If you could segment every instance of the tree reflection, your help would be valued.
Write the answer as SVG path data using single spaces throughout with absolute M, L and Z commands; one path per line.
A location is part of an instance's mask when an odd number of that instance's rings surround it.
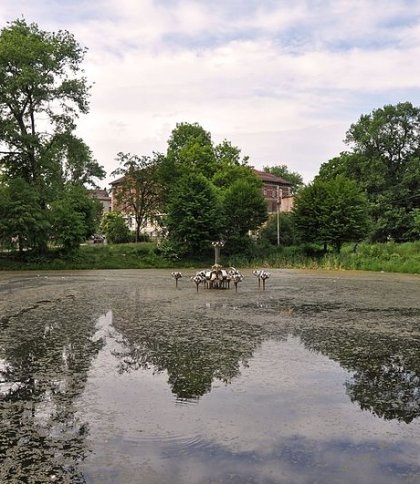
M 420 356 L 418 340 L 410 337 L 400 337 L 377 332 L 324 328 L 313 329 L 307 330 L 301 330 L 299 334 L 306 347 L 318 351 L 339 363 L 344 368 L 355 373 L 346 384 L 346 391 L 352 401 L 358 403 L 363 410 L 368 410 L 379 417 L 389 420 L 394 419 L 408 423 L 420 415 Z
M 76 466 L 86 453 L 85 441 L 88 428 L 86 424 L 77 420 L 75 400 L 83 391 L 91 361 L 102 346 L 102 341 L 92 341 L 95 330 L 95 318 L 93 314 L 79 313 L 67 301 L 60 303 L 60 308 L 55 305 L 42 305 L 8 319 L 0 334 L 0 415 L 1 421 L 0 444 L 0 482 L 44 482 L 54 480 L 61 482 L 84 482 L 83 477 Z
M 235 377 L 239 375 L 241 365 L 246 366 L 253 353 L 262 340 L 262 332 L 260 327 L 242 322 L 217 319 L 189 319 L 175 318 L 171 320 L 153 319 L 146 318 L 130 322 L 125 321 L 114 313 L 114 325 L 124 337 L 122 342 L 124 349 L 113 354 L 120 359 L 119 370 L 122 372 L 151 367 L 158 372 L 166 370 L 168 374 L 168 382 L 173 393 L 180 399 L 197 399 L 211 390 L 212 382 L 217 379 L 227 384 Z M 136 329 L 131 331 L 131 325 L 135 325 Z

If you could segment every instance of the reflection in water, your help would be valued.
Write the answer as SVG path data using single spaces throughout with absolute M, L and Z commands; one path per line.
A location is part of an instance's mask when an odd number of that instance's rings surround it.
M 114 355 L 120 360 L 119 367 L 120 372 L 152 367 L 156 372 L 167 371 L 168 381 L 172 391 L 179 400 L 196 399 L 210 391 L 213 380 L 219 380 L 227 384 L 240 373 L 240 365 L 246 367 L 254 351 L 260 345 L 263 335 L 261 327 L 221 319 L 207 318 L 198 321 L 194 319 L 150 320 L 150 315 L 146 318 L 135 320 L 136 331 L 131 330 L 131 324 L 119 319 L 114 313 L 114 325 L 124 337 L 120 342 L 123 347 L 121 351 L 114 351 Z
M 247 366 L 249 360 L 262 341 L 268 338 L 284 339 L 288 332 L 280 327 L 274 330 L 240 320 L 217 319 L 215 315 L 228 309 L 225 304 L 216 307 L 206 303 L 207 308 L 216 310 L 193 318 L 165 318 L 145 308 L 133 315 L 114 318 L 114 324 L 123 337 L 121 342 L 122 348 L 114 353 L 119 360 L 120 372 L 152 367 L 156 372 L 167 371 L 169 384 L 174 394 L 180 399 L 195 399 L 211 391 L 212 381 L 219 380 L 229 384 L 240 372 L 240 365 Z M 323 327 L 317 326 L 289 332 L 299 336 L 306 347 L 319 352 L 338 362 L 344 369 L 353 373 L 345 384 L 346 391 L 352 402 L 357 403 L 361 408 L 387 420 L 394 419 L 408 423 L 420 415 L 420 362 L 419 341 L 409 335 L 404 336 L 352 328 L 345 329 L 334 326 Z M 324 312 L 337 309 L 337 306 L 305 304 L 292 309 L 271 301 L 266 308 L 261 304 L 252 306 L 258 311 L 265 308 L 272 312 L 274 308 L 278 314 L 307 314 Z M 244 305 L 249 309 L 250 303 Z
M 86 453 L 85 438 L 89 426 L 76 418 L 75 399 L 83 392 L 90 363 L 102 346 L 101 340 L 93 342 L 91 338 L 95 331 L 95 319 L 88 315 L 78 313 L 68 304 L 62 303 L 59 308 L 41 304 L 27 311 L 10 318 L 0 334 L 0 420 L 1 424 L 0 441 L 0 482 L 27 482 L 29 477 L 31 482 L 59 481 L 84 482 L 83 477 L 76 466 Z
M 205 482 L 213 480 L 235 482 L 291 482 L 334 481 L 391 483 L 420 475 L 418 460 L 420 355 L 413 322 L 419 313 L 405 312 L 404 332 L 396 333 L 394 321 L 382 327 L 375 321 L 387 316 L 384 311 L 345 311 L 340 303 L 313 303 L 303 298 L 301 305 L 288 299 L 269 301 L 269 293 L 253 300 L 243 293 L 230 300 L 219 293 L 203 303 L 202 292 L 190 300 L 179 291 L 168 292 L 163 300 L 161 288 L 149 290 L 150 279 L 134 283 L 134 276 L 115 292 L 109 288 L 107 304 L 114 310 L 96 320 L 99 312 L 86 307 L 104 304 L 96 295 L 79 308 L 79 301 L 62 300 L 59 307 L 48 301 L 40 301 L 0 321 L 0 482 L 138 482 Z M 346 321 L 363 317 L 370 325 Z M 175 405 L 171 393 L 180 401 L 197 405 Z
M 349 330 L 326 328 L 313 328 L 309 330 L 303 330 L 299 332 L 300 336 L 306 347 L 316 350 L 336 361 L 344 368 L 355 373 L 346 384 L 347 393 L 353 402 L 358 403 L 363 410 L 369 410 L 374 414 L 387 420 L 395 419 L 409 423 L 420 415 L 420 360 L 419 341 L 415 338 L 384 334 L 363 330 Z

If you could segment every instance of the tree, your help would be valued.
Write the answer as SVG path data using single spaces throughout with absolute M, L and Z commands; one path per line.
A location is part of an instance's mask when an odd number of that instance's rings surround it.
M 37 203 L 41 211 L 47 210 L 50 204 L 60 197 L 66 183 L 78 184 L 91 183 L 94 177 L 103 177 L 105 172 L 92 157 L 92 153 L 83 141 L 74 134 L 76 120 L 80 113 L 87 113 L 89 87 L 80 66 L 86 51 L 77 43 L 72 34 L 62 31 L 51 33 L 43 31 L 35 24 L 27 24 L 25 20 L 15 20 L 0 31 L 0 170 L 6 180 L 22 179 L 37 191 Z M 42 212 L 47 219 L 48 212 Z M 40 245 L 46 246 L 46 239 Z
M 0 239 L 9 246 L 13 246 L 13 241 L 16 241 L 20 253 L 25 249 L 31 247 L 39 241 L 44 239 L 44 234 L 49 231 L 49 223 L 45 214 L 45 210 L 42 210 L 39 204 L 39 195 L 35 188 L 24 180 L 20 178 L 10 180 L 8 185 L 0 185 Z
M 214 147 L 210 134 L 197 124 L 179 123 L 173 131 L 168 143 L 167 153 L 160 166 L 160 179 L 164 188 L 168 228 L 170 237 L 180 245 L 184 245 L 187 251 L 200 250 L 213 240 L 223 237 L 232 242 L 245 237 L 249 230 L 253 230 L 266 220 L 267 210 L 261 188 L 261 182 L 247 164 L 248 157 L 241 157 L 241 151 L 226 140 Z M 231 244 L 232 252 L 239 248 L 239 243 Z
M 265 201 L 261 191 L 261 183 L 254 175 L 253 179 L 249 178 L 241 179 L 236 180 L 224 193 L 223 205 L 225 217 L 225 231 L 228 238 L 232 237 L 235 238 L 245 236 L 249 231 L 257 229 L 267 218 L 267 210 Z
M 246 156 L 241 159 L 240 155 L 242 151 L 237 147 L 232 145 L 231 142 L 225 139 L 222 143 L 219 144 L 214 147 L 214 152 L 216 160 L 218 165 L 246 165 L 248 162 L 249 158 L 250 157 Z
M 68 199 L 54 201 L 51 208 L 50 217 L 53 229 L 52 232 L 52 236 L 56 243 L 60 244 L 62 246 L 63 252 L 67 254 L 72 252 L 79 247 L 80 243 L 85 239 L 85 228 L 83 216 L 80 212 L 76 211 Z
M 222 209 L 220 200 L 215 188 L 203 175 L 192 172 L 182 177 L 172 191 L 167 210 L 166 224 L 170 240 L 176 243 L 187 253 L 201 253 L 210 247 L 211 242 L 220 238 L 222 227 Z
M 160 209 L 162 198 L 162 191 L 158 176 L 158 169 L 162 156 L 155 153 L 153 157 L 125 154 L 120 152 L 117 156 L 120 166 L 118 169 L 113 172 L 113 175 L 124 175 L 115 187 L 114 194 L 118 206 L 121 210 L 135 218 L 136 224 L 136 243 L 140 238 L 140 231 L 144 227 L 148 220 L 155 220 Z
M 181 177 L 187 172 L 193 171 L 202 174 L 208 179 L 212 177 L 216 169 L 216 161 L 210 133 L 206 131 L 197 123 L 177 123 L 176 127 L 172 132 L 168 142 L 167 154 L 160 165 L 159 175 L 162 183 L 167 189 L 168 196 L 171 188 L 176 180 Z
M 289 171 L 287 165 L 283 164 L 282 165 L 278 165 L 270 167 L 265 165 L 264 170 L 265 172 L 270 173 L 274 175 L 282 178 L 291 183 L 292 185 L 291 189 L 293 194 L 296 194 L 304 185 L 303 177 L 297 172 Z
M 62 193 L 60 198 L 51 203 L 49 216 L 51 221 L 52 230 L 51 235 L 56 242 L 62 246 L 64 252 L 68 253 L 74 251 L 82 242 L 95 233 L 98 223 L 98 216 L 101 212 L 100 203 L 90 197 L 87 190 L 83 187 L 76 185 L 67 185 Z
M 340 176 L 330 180 L 316 180 L 311 184 L 301 190 L 295 201 L 294 210 L 294 219 L 296 227 L 303 241 L 322 243 L 325 247 L 329 244 L 333 245 L 336 251 L 340 252 L 342 244 L 346 242 L 362 240 L 366 235 L 368 221 L 367 208 L 367 200 L 365 194 L 359 190 L 356 182 Z
M 112 211 L 105 214 L 101 222 L 101 232 L 106 236 L 108 243 L 124 243 L 129 241 L 130 235 L 125 219 L 121 213 L 116 211 Z
M 380 109 L 374 110 L 370 115 L 362 115 L 356 123 L 352 124 L 346 135 L 346 142 L 351 149 L 321 166 L 319 178 L 330 179 L 339 174 L 355 180 L 358 184 L 359 190 L 366 191 L 370 205 L 370 213 L 374 222 L 374 230 L 372 236 L 374 240 L 384 241 L 391 237 L 397 241 L 412 240 L 416 238 L 414 210 L 420 208 L 420 109 L 407 102 L 394 105 L 387 105 Z

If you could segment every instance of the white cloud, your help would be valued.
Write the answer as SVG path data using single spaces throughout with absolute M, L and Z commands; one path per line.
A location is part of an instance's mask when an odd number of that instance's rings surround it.
M 316 174 L 320 163 L 339 153 L 346 130 L 361 114 L 387 103 L 409 100 L 420 103 L 420 66 L 415 62 L 420 52 L 419 5 L 403 1 L 343 0 L 319 2 L 257 2 L 206 2 L 191 1 L 165 2 L 129 0 L 76 1 L 63 11 L 62 2 L 43 0 L 36 2 L 3 0 L 0 10 L 0 20 L 10 20 L 22 14 L 29 20 L 34 20 L 47 30 L 65 28 L 71 31 L 82 44 L 89 47 L 85 65 L 88 78 L 95 83 L 92 90 L 91 113 L 79 122 L 79 132 L 91 146 L 97 158 L 109 171 L 115 167 L 114 159 L 118 150 L 147 154 L 154 150 L 163 151 L 172 128 L 180 121 L 200 122 L 218 142 L 225 137 L 237 144 L 256 166 L 281 162 L 302 173 L 308 181 Z

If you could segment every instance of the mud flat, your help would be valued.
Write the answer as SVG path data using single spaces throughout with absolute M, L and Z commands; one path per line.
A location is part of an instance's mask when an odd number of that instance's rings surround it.
M 250 271 L 244 271 L 245 279 L 237 290 L 196 290 L 187 270 L 177 287 L 166 270 L 0 273 L 0 482 L 169 482 L 173 483 L 230 482 L 357 482 L 370 483 L 420 482 L 420 276 L 354 272 L 273 270 L 263 292 Z

